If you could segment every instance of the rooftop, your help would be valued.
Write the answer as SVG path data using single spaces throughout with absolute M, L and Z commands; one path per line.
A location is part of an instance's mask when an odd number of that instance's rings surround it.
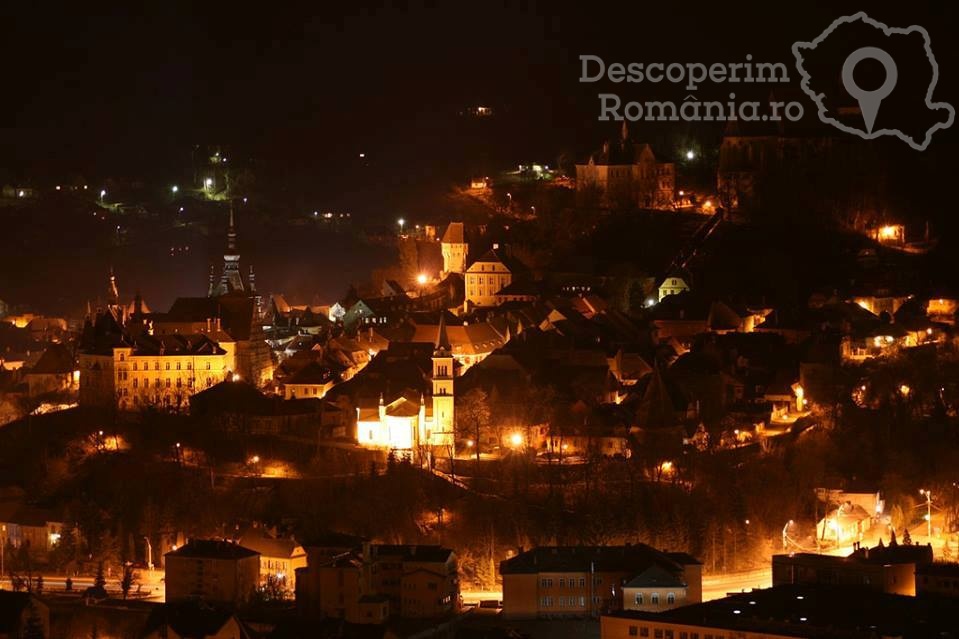
M 222 540 L 210 539 L 193 539 L 179 549 L 166 553 L 166 557 L 206 558 L 217 559 L 241 559 L 249 557 L 258 556 L 258 552 L 235 543 Z
M 957 637 L 954 604 L 944 601 L 889 594 L 860 588 L 817 585 L 787 585 L 730 596 L 710 602 L 692 605 L 657 613 L 626 611 L 611 613 L 609 617 L 686 625 L 693 628 L 718 629 L 812 639 L 850 639 L 894 636 L 906 639 L 925 637 Z
M 600 572 L 633 572 L 636 576 L 654 566 L 659 566 L 671 572 L 682 571 L 682 564 L 698 564 L 699 562 L 684 553 L 670 553 L 662 552 L 644 544 L 601 547 L 593 546 L 577 546 L 539 547 L 521 553 L 516 556 L 501 563 L 501 574 L 534 574 L 542 572 L 553 572 L 572 571 L 585 572 L 591 569 Z

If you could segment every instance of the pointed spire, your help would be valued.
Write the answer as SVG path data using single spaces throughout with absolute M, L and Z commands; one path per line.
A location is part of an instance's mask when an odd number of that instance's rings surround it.
M 435 347 L 436 351 L 444 350 L 447 351 L 452 350 L 447 336 L 445 318 L 445 311 L 441 311 L 440 319 Z
M 109 272 L 108 299 L 109 303 L 114 305 L 119 303 L 119 295 L 114 272 L 112 265 Z
M 231 199 L 230 206 L 230 211 L 229 224 L 227 236 L 227 249 L 230 254 L 235 254 L 236 248 L 236 243 L 237 235 L 235 225 L 235 217 L 233 201 Z

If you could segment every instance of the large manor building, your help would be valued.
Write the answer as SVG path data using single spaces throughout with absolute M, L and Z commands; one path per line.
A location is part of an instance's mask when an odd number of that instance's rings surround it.
M 234 216 L 231 210 L 223 272 L 218 282 L 211 274 L 208 297 L 178 298 L 167 313 L 149 312 L 139 295 L 128 306 L 121 303 L 115 276 L 111 273 L 105 308 L 89 313 L 80 338 L 79 359 L 79 400 L 82 405 L 114 406 L 121 410 L 138 410 L 150 406 L 173 410 L 186 409 L 190 396 L 222 381 L 243 379 L 260 387 L 272 380 L 274 367 L 271 352 L 264 338 L 252 270 L 246 283 L 240 275 Z

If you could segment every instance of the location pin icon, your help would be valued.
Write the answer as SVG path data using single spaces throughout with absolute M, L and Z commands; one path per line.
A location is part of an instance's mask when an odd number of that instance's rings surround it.
M 863 47 L 850 54 L 845 61 L 842 70 L 842 81 L 848 93 L 857 100 L 866 125 L 867 133 L 871 134 L 881 102 L 891 93 L 897 83 L 898 75 L 897 67 L 892 57 L 885 51 L 875 47 Z M 862 90 L 855 82 L 853 75 L 856 65 L 864 59 L 874 59 L 880 62 L 885 69 L 886 77 L 882 86 L 873 91 Z

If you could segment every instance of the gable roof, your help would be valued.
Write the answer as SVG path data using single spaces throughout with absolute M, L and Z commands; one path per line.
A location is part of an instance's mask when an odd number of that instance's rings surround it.
M 188 543 L 176 550 L 166 553 L 166 557 L 204 558 L 217 559 L 241 559 L 256 556 L 260 553 L 238 544 L 216 539 L 192 539 Z
M 64 344 L 52 343 L 44 352 L 34 367 L 27 372 L 27 374 L 63 374 L 73 372 L 76 368 L 76 363 L 73 355 Z
M 442 238 L 441 242 L 444 243 L 460 244 L 465 243 L 464 224 L 460 222 L 451 222 L 447 227 Z

